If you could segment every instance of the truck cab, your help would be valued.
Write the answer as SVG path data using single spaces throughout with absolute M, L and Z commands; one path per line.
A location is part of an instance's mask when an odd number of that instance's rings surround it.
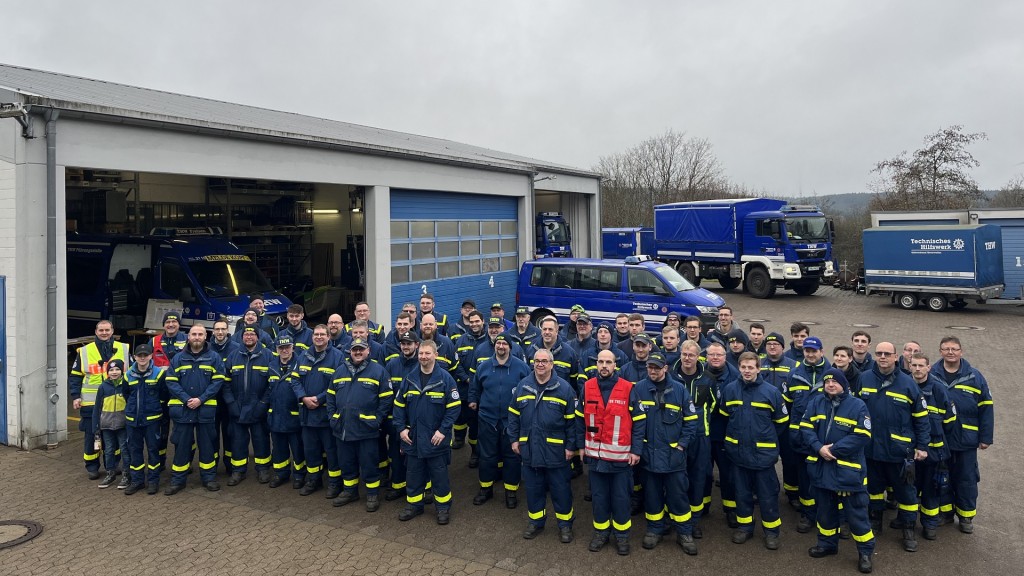
M 799 293 L 813 293 L 823 276 L 830 276 L 834 274 L 831 256 L 831 247 L 834 235 L 831 221 L 813 206 L 790 205 L 774 211 L 751 212 L 743 218 L 743 236 L 744 256 L 753 257 L 762 256 L 769 261 L 766 266 L 769 276 L 774 281 L 782 280 L 785 287 L 790 287 Z
M 91 235 L 72 233 L 67 236 L 68 335 L 90 335 L 99 319 L 113 319 L 117 331 L 143 327 L 150 299 L 180 300 L 182 325 L 198 323 L 211 328 L 214 321 L 223 316 L 232 328 L 248 307 L 251 294 L 258 293 L 263 296 L 267 314 L 276 317 L 282 315 L 291 302 L 272 286 L 248 256 L 215 229 L 154 229 L 150 235 Z
M 536 242 L 535 257 L 539 258 L 552 257 L 573 257 L 571 246 L 571 231 L 569 226 L 562 214 L 558 212 L 541 212 L 536 215 Z

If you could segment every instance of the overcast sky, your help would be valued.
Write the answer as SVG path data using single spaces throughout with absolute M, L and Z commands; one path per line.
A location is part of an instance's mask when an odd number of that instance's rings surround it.
M 16 6 L 7 3 L 0 18 L 0 62 L 300 113 L 464 142 L 584 168 L 670 128 L 709 140 L 731 181 L 785 196 L 867 191 L 874 163 L 919 147 L 925 135 L 954 123 L 990 138 L 970 148 L 982 165 L 973 174 L 983 189 L 998 189 L 1024 168 L 1024 1 L 974 1 L 616 1 L 591 0 L 292 2 L 266 1 L 76 2 L 37 0 Z

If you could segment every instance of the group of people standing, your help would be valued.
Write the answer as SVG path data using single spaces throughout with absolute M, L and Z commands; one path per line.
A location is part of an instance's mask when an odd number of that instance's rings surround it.
M 389 333 L 370 319 L 370 307 L 362 301 L 347 325 L 339 314 L 310 329 L 299 304 L 288 308 L 286 326 L 279 328 L 264 314 L 258 297 L 230 335 L 227 321 L 215 322 L 210 340 L 200 324 L 182 334 L 177 314 L 164 316 L 164 331 L 134 349 L 114 340 L 111 322 L 98 322 L 94 341 L 79 349 L 68 384 L 84 432 L 84 463 L 91 479 L 100 479 L 100 452 L 106 469 L 100 488 L 112 486 L 120 469 L 124 493 L 158 493 L 169 441 L 175 447 L 166 495 L 183 490 L 197 452 L 199 477 L 206 490 L 218 491 L 217 465 L 224 464 L 230 487 L 245 481 L 251 455 L 258 482 L 276 488 L 288 482 L 305 497 L 323 488 L 335 507 L 356 502 L 363 484 L 367 512 L 379 510 L 381 500 L 407 499 L 398 519 L 415 519 L 432 501 L 438 524 L 449 524 L 452 501 L 449 472 L 452 450 L 471 445 L 470 467 L 478 469 L 480 487 L 472 504 L 485 505 L 501 483 L 506 507 L 517 508 L 520 484 L 526 489 L 527 525 L 522 538 L 535 539 L 545 528 L 550 493 L 561 543 L 574 541 L 573 479 L 587 472 L 594 530 L 588 549 L 596 552 L 613 540 L 618 554 L 630 554 L 631 517 L 643 510 L 647 522 L 642 547 L 651 549 L 670 533 L 685 553 L 695 556 L 717 471 L 721 504 L 737 545 L 754 537 L 754 504 L 759 508 L 765 548 L 779 549 L 781 492 L 801 514 L 797 532 L 818 531 L 811 557 L 834 555 L 844 535 L 856 541 L 859 571 L 871 572 L 873 546 L 890 499 L 899 513 L 889 526 L 899 529 L 904 550 L 915 551 L 918 519 L 926 540 L 955 515 L 961 532 L 972 533 L 979 482 L 977 452 L 993 442 L 992 397 L 983 375 L 964 360 L 958 338 L 943 337 L 935 363 L 911 341 L 898 359 L 893 344 L 880 341 L 870 353 L 871 336 L 860 331 L 825 360 L 823 343 L 800 323 L 790 327 L 791 345 L 756 322 L 745 332 L 734 325 L 731 308 L 721 307 L 717 326 L 705 332 L 699 318 L 670 314 L 657 338 L 645 334 L 643 315 L 624 315 L 596 327 L 586 311 L 576 305 L 564 326 L 551 316 L 533 326 L 530 309 L 516 308 L 514 321 L 505 320 L 503 305 L 494 302 L 487 317 L 468 299 L 454 322 L 434 309 L 434 297 L 425 293 L 417 304 L 406 303 Z M 782 489 L 775 463 L 782 459 Z

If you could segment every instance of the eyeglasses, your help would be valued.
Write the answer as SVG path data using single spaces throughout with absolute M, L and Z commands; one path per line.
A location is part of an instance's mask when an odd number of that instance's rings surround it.
M 552 361 L 547 359 L 537 359 L 533 361 L 536 364 L 548 364 L 552 363 Z
M 882 357 L 895 356 L 895 352 L 876 352 L 876 356 Z
M 948 348 L 942 348 L 939 350 L 943 353 L 961 352 L 961 348 L 952 348 L 946 347 Z

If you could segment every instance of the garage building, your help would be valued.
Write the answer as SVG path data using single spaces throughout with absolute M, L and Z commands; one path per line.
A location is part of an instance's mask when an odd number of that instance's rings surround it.
M 0 324 L 0 442 L 29 449 L 67 438 L 67 275 L 65 251 L 69 231 L 146 234 L 154 227 L 217 227 L 250 256 L 277 289 L 291 283 L 334 286 L 336 310 L 351 321 L 352 304 L 363 298 L 370 304 L 374 319 L 389 326 L 405 301 L 416 301 L 424 291 L 436 295 L 438 309 L 453 316 L 464 298 L 474 298 L 482 308 L 497 300 L 513 306 L 518 265 L 534 255 L 534 215 L 542 210 L 563 212 L 573 231 L 572 248 L 577 255 L 590 256 L 600 253 L 599 175 L 593 172 L 445 140 L 25 68 L 0 64 L 0 287 L 3 320 Z

